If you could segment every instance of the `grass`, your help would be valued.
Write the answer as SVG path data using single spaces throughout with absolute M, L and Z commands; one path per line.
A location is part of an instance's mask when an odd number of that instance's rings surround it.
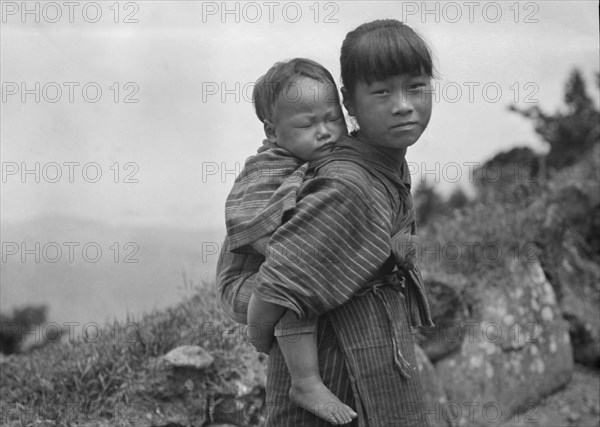
M 263 381 L 264 361 L 245 340 L 243 328 L 227 320 L 218 306 L 214 286 L 203 285 L 191 298 L 175 307 L 146 315 L 139 322 L 129 319 L 118 326 L 106 326 L 98 336 L 88 340 L 80 339 L 50 344 L 31 353 L 4 358 L 0 371 L 0 425 L 159 425 L 175 420 L 186 425 L 200 425 L 204 422 L 207 396 L 215 394 L 234 394 L 242 387 L 250 388 Z M 163 363 L 160 357 L 175 347 L 188 344 L 201 345 L 215 357 L 214 365 L 201 372 L 174 370 Z
M 439 218 L 422 229 L 421 239 L 428 250 L 434 245 L 438 245 L 441 253 L 437 262 L 431 262 L 432 257 L 422 252 L 420 260 L 430 270 L 439 270 L 449 273 L 461 273 L 471 278 L 484 273 L 488 279 L 490 274 L 506 272 L 507 263 L 514 261 L 525 263 L 537 261 L 541 255 L 540 250 L 545 243 L 549 227 L 568 229 L 584 236 L 589 235 L 592 218 L 592 206 L 597 205 L 600 177 L 600 145 L 597 144 L 593 150 L 577 164 L 552 174 L 550 178 L 542 182 L 534 181 L 501 188 L 481 188 L 479 197 L 450 217 Z M 556 215 L 555 221 L 548 222 L 550 215 Z M 588 247 L 586 251 L 593 256 Z

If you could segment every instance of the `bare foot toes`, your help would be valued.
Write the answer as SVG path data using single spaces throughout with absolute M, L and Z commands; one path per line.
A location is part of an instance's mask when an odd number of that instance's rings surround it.
M 356 412 L 346 405 L 340 402 L 340 406 L 337 408 L 337 412 L 334 412 L 334 416 L 338 424 L 346 424 L 351 422 L 353 418 L 356 418 L 357 416 Z
M 292 387 L 289 393 L 290 399 L 296 404 L 332 424 L 348 424 L 352 419 L 358 416 L 353 410 L 338 399 L 322 382 L 320 378 L 311 378 L 293 381 Z

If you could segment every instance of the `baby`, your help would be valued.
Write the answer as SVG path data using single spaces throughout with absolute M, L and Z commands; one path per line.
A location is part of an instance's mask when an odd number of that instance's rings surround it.
M 228 235 L 228 250 L 235 253 L 267 255 L 269 238 L 283 222 L 287 210 L 293 208 L 301 182 L 310 162 L 321 159 L 329 154 L 338 139 L 347 132 L 336 85 L 330 73 L 321 65 L 308 59 L 298 58 L 276 64 L 255 84 L 253 99 L 257 116 L 263 124 L 266 139 L 256 155 L 248 159 L 242 172 L 237 178 L 226 204 L 226 219 Z M 269 320 L 260 327 L 262 345 L 256 348 L 267 353 L 274 333 L 291 375 L 290 398 L 294 403 L 333 424 L 346 424 L 357 416 L 354 410 L 343 403 L 323 384 L 318 367 L 316 335 L 316 319 L 301 320 L 290 310 L 273 308 L 273 304 L 266 304 L 259 299 L 251 298 L 248 310 L 262 311 L 262 318 Z

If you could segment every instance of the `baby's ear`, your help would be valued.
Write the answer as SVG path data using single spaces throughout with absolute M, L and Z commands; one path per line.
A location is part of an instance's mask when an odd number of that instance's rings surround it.
M 354 111 L 354 109 L 348 92 L 345 87 L 342 87 L 341 90 L 343 98 L 343 104 L 346 109 L 348 112 L 349 116 L 355 116 Z
M 277 139 L 275 127 L 270 120 L 266 119 L 263 122 L 265 135 L 270 142 L 273 143 L 277 143 Z

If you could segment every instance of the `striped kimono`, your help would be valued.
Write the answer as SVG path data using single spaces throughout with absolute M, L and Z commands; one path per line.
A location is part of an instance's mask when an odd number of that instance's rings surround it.
M 406 163 L 400 167 L 376 147 L 353 138 L 344 138 L 338 142 L 336 152 L 324 160 L 313 163 L 307 171 L 288 219 L 271 235 L 267 256 L 231 253 L 225 243 L 218 265 L 218 286 L 224 308 L 234 320 L 245 321 L 249 297 L 254 291 L 264 300 L 286 307 L 303 318 L 312 315 L 320 315 L 317 334 L 319 366 L 325 385 L 345 403 L 354 408 L 359 415 L 352 426 L 427 426 L 416 363 L 410 324 L 432 324 L 418 271 L 408 273 L 405 280 L 392 272 L 395 263 L 391 253 L 391 236 L 402 230 L 414 230 L 414 213 L 409 189 L 410 181 Z M 270 352 L 267 385 L 267 425 L 272 426 L 329 426 L 324 420 L 292 404 L 289 399 L 290 377 L 280 349 L 275 341 Z

